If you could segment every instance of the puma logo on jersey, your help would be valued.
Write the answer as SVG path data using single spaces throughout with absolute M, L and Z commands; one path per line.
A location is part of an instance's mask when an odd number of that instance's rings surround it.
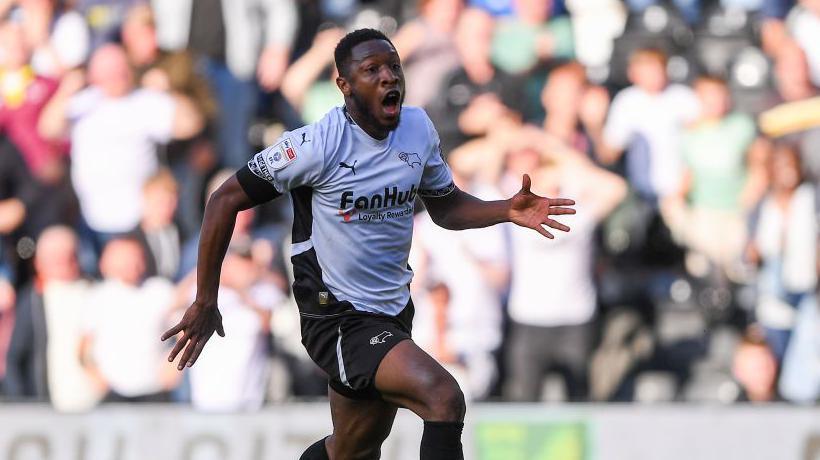
M 421 160 L 418 154 L 414 153 L 400 152 L 398 156 L 400 160 L 401 160 L 407 164 L 412 168 L 413 168 L 417 165 L 421 166 L 422 164 Z
M 355 159 L 353 165 L 350 165 L 345 162 L 341 162 L 340 161 L 339 166 L 344 168 L 351 169 L 354 175 L 356 175 L 356 171 L 355 169 L 357 161 Z
M 385 343 L 386 339 L 394 335 L 391 332 L 385 331 L 375 336 L 370 339 L 370 343 L 371 345 L 375 345 L 381 343 Z

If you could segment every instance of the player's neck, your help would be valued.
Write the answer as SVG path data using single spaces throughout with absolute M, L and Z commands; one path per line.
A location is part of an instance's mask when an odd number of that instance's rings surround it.
M 380 126 L 370 117 L 367 116 L 358 108 L 356 103 L 352 101 L 346 101 L 345 108 L 348 115 L 353 121 L 357 125 L 368 135 L 377 140 L 384 140 L 389 134 L 390 130 Z

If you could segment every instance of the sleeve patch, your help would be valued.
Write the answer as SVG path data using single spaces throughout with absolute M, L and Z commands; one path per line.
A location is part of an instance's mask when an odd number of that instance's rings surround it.
M 295 160 L 297 156 L 296 150 L 292 142 L 287 138 L 283 138 L 281 141 L 262 152 L 260 156 L 265 167 L 266 166 L 274 171 L 277 171 L 283 168 Z M 260 164 L 260 169 L 264 165 Z

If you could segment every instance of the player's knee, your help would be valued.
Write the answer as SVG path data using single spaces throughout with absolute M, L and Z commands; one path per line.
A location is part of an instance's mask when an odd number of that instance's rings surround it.
M 454 379 L 448 375 L 449 379 L 442 379 L 435 384 L 427 394 L 430 396 L 428 404 L 431 413 L 428 421 L 463 421 L 466 410 L 465 398 L 463 393 Z

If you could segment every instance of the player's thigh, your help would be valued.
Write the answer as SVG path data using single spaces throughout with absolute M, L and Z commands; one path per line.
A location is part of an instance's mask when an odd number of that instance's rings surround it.
M 376 373 L 375 384 L 382 397 L 387 401 L 409 409 L 427 421 L 447 421 L 464 419 L 464 397 L 456 381 L 450 373 L 433 358 L 411 340 L 403 340 L 392 348 L 381 362 Z
M 398 406 L 382 400 L 361 400 L 347 398 L 329 387 L 328 391 L 334 430 L 329 446 L 333 459 L 378 459 L 382 442 L 389 436 Z

